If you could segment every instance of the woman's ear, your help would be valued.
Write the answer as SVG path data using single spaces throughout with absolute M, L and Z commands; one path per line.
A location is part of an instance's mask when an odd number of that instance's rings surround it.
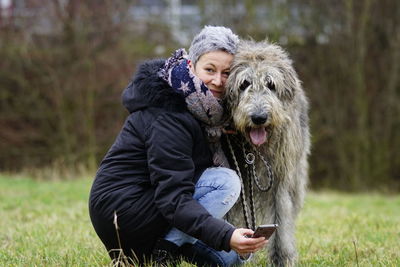
M 195 73 L 194 65 L 193 65 L 191 60 L 187 60 L 189 67 L 190 70 L 194 73 Z

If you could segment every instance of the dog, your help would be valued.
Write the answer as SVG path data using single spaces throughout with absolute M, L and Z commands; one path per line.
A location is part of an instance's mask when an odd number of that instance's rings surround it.
M 297 255 L 295 240 L 295 220 L 303 204 L 308 182 L 308 156 L 310 152 L 310 140 L 308 110 L 308 101 L 297 74 L 287 53 L 279 46 L 266 41 L 258 42 L 247 40 L 242 40 L 234 57 L 227 83 L 226 104 L 233 123 L 233 127 L 238 133 L 236 138 L 228 137 L 233 145 L 229 159 L 233 162 L 232 157 L 236 155 L 239 159 L 235 159 L 237 167 L 244 170 L 242 188 L 252 182 L 249 170 L 253 168 L 255 172 L 254 176 L 262 186 L 267 187 L 268 192 L 262 192 L 256 189 L 247 192 L 249 196 L 254 198 L 255 219 L 257 224 L 278 224 L 279 226 L 268 242 L 269 258 L 271 263 L 275 266 L 292 266 L 296 263 Z M 240 210 L 239 201 L 228 216 L 233 219 L 233 224 L 243 223 Z

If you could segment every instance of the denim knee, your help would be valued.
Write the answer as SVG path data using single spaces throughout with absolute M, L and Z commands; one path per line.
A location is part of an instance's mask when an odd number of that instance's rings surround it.
M 241 189 L 241 184 L 240 179 L 236 172 L 233 170 L 228 168 L 222 167 L 214 167 L 207 170 L 212 171 L 215 177 L 214 182 L 215 186 L 221 189 L 229 191 L 229 192 L 233 193 L 237 196 L 239 196 Z

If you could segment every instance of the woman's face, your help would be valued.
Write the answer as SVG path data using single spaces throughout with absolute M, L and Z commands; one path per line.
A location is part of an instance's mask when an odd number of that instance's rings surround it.
M 225 91 L 225 84 L 229 75 L 230 71 L 230 66 L 234 56 L 226 52 L 217 50 L 202 55 L 198 60 L 194 66 L 190 63 L 191 70 L 196 76 L 200 78 L 209 89 L 216 98 L 223 98 Z

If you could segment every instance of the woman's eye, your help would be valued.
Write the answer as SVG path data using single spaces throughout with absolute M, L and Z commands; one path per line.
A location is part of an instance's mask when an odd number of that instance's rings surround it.
M 212 69 L 208 68 L 204 69 L 207 71 L 205 72 L 212 73 L 215 71 Z
M 223 72 L 223 74 L 226 78 L 227 77 L 230 75 L 230 72 Z

